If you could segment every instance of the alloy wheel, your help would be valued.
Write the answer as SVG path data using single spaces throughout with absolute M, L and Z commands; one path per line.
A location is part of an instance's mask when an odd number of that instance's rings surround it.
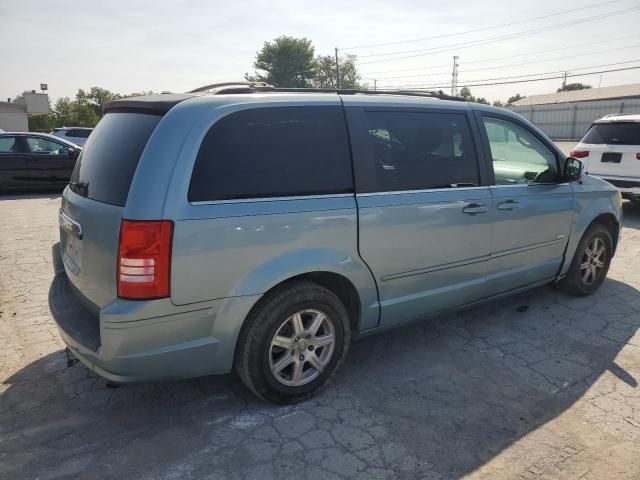
M 604 241 L 598 237 L 594 237 L 588 244 L 584 252 L 580 267 L 580 273 L 583 283 L 587 285 L 591 285 L 598 280 L 605 267 L 606 259 L 606 247 Z
M 331 360 L 334 351 L 336 338 L 333 322 L 325 313 L 314 309 L 306 309 L 297 312 L 290 316 L 280 325 L 271 341 L 269 349 L 269 364 L 272 375 L 281 383 L 287 386 L 297 387 L 307 384 L 317 378 L 324 370 Z

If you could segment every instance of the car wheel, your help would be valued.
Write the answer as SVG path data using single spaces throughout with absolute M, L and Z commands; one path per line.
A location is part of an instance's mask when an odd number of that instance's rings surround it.
M 261 398 L 280 404 L 289 404 L 301 401 L 311 396 L 327 384 L 347 354 L 350 338 L 350 324 L 347 310 L 338 297 L 329 290 L 311 282 L 302 281 L 289 284 L 267 295 L 250 315 L 242 329 L 236 349 L 235 368 L 245 385 Z
M 613 252 L 613 243 L 610 231 L 604 225 L 596 224 L 591 226 L 583 236 L 578 246 L 566 277 L 560 282 L 560 286 L 568 293 L 577 296 L 584 296 L 593 294 L 600 286 L 606 277 L 610 264 Z

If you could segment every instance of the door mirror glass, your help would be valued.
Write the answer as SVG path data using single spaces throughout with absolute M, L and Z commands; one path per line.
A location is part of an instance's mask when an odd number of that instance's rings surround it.
M 583 165 L 582 161 L 572 157 L 568 157 L 565 161 L 564 170 L 564 176 L 565 180 L 570 181 L 575 181 L 580 179 L 582 175 L 583 169 Z

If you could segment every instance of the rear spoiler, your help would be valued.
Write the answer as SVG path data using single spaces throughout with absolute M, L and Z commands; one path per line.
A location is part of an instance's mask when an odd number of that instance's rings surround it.
M 116 112 L 130 112 L 162 115 L 166 114 L 169 110 L 179 103 L 190 98 L 201 95 L 202 94 L 195 93 L 175 94 L 166 94 L 132 97 L 113 101 L 103 104 L 102 109 L 103 113 Z

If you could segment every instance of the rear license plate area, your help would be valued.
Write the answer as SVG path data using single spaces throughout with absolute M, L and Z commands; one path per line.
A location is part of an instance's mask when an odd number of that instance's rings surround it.
M 80 273 L 82 268 L 82 228 L 80 224 L 61 211 L 59 211 L 59 218 L 61 245 L 61 256 L 66 268 L 77 277 Z
M 77 276 L 80 274 L 82 267 L 82 240 L 75 237 L 63 230 L 61 237 L 61 252 L 63 261 L 68 270 Z
M 620 163 L 621 161 L 622 154 L 620 153 L 608 152 L 602 154 L 601 162 L 604 163 Z

